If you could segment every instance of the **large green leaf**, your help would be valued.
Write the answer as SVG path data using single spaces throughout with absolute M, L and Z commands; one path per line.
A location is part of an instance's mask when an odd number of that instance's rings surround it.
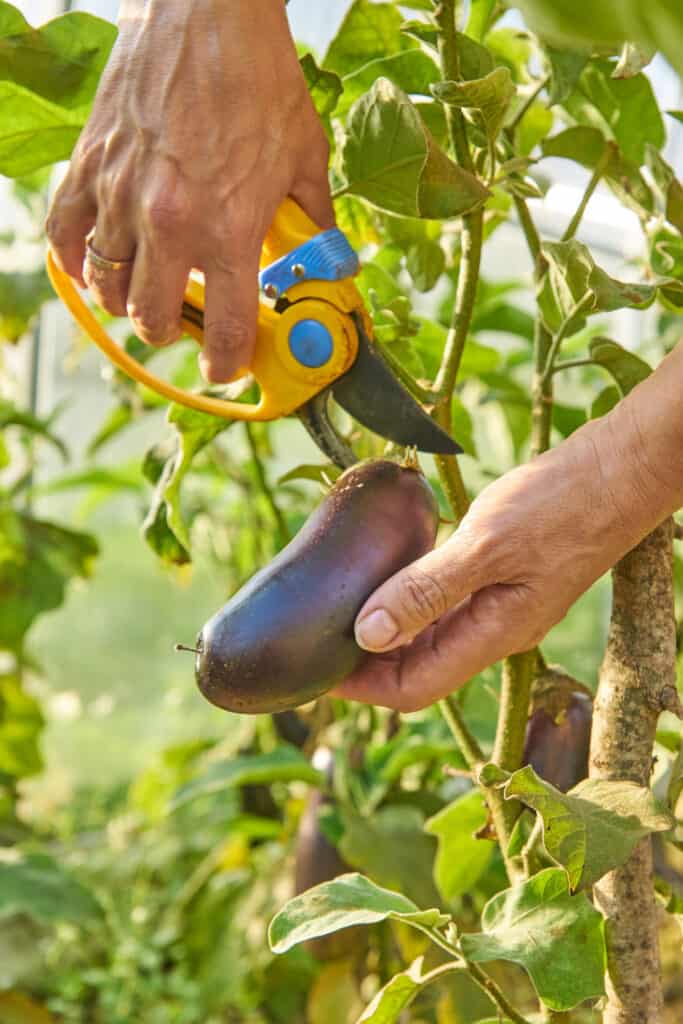
M 354 0 L 343 21 L 323 60 L 323 65 L 343 77 L 377 59 L 383 59 L 397 52 L 414 48 L 414 42 L 401 33 L 402 17 L 394 3 L 375 3 L 370 0 Z
M 12 82 L 61 106 L 73 109 L 89 106 L 117 35 L 117 29 L 109 22 L 83 12 L 72 12 L 53 19 L 40 28 L 32 28 L 15 7 L 0 0 L 0 81 Z
M 7 859 L 0 858 L 0 918 L 25 913 L 39 922 L 49 924 L 61 921 L 86 922 L 100 914 L 100 907 L 91 893 L 67 872 L 51 857 L 40 854 L 16 855 L 10 852 Z
M 512 98 L 515 94 L 515 88 L 509 69 L 504 67 L 498 67 L 482 78 L 464 82 L 447 81 L 435 84 L 432 91 L 436 98 L 450 106 L 478 111 L 480 115 L 488 139 L 493 142 L 501 129 L 506 113 Z
M 617 142 L 626 160 L 638 166 L 644 163 L 647 144 L 659 148 L 664 144 L 666 137 L 663 121 L 649 79 L 642 73 L 630 78 L 614 79 L 614 65 L 609 61 L 591 60 L 586 66 L 581 76 L 578 88 L 564 103 L 569 113 L 581 124 L 596 125 L 596 119 L 606 135 Z
M 439 79 L 440 75 L 439 69 L 433 59 L 419 49 L 410 49 L 397 53 L 376 59 L 344 76 L 343 81 L 343 95 L 340 99 L 337 112 L 338 116 L 344 116 L 359 97 L 370 88 L 379 77 L 386 77 L 407 94 L 428 97 L 433 83 Z
M 669 222 L 683 235 L 683 185 L 676 176 L 673 169 L 663 158 L 656 148 L 648 145 L 646 155 L 648 167 L 651 173 L 660 196 L 662 211 Z
M 87 110 L 83 108 L 67 109 L 12 82 L 0 81 L 0 174 L 10 177 L 21 177 L 49 164 L 69 158 L 87 117 Z
M 550 81 L 548 89 L 550 105 L 563 102 L 574 90 L 580 78 L 588 59 L 587 53 L 569 49 L 565 47 L 559 48 L 546 44 L 544 50 L 550 69 Z
M 201 797 L 231 788 L 256 784 L 268 785 L 274 782 L 303 781 L 315 786 L 324 785 L 324 776 L 312 766 L 306 757 L 295 747 L 283 744 L 268 753 L 241 756 L 211 763 L 204 773 L 179 789 L 173 800 L 172 810 Z
M 543 823 L 545 846 L 551 857 L 566 870 L 572 890 L 589 888 L 607 872 L 625 863 L 639 840 L 653 832 L 668 830 L 674 825 L 670 815 L 659 806 L 650 790 L 630 782 L 593 780 L 584 780 L 566 795 L 536 775 L 528 765 L 512 775 L 504 790 L 506 799 L 518 799 L 538 812 Z
M 660 227 L 652 235 L 650 239 L 650 264 L 654 273 L 670 280 L 670 284 L 660 283 L 660 296 L 678 311 L 683 307 L 683 235 L 675 233 L 664 227 Z
M 480 962 L 507 960 L 517 963 L 527 971 L 541 1000 L 550 1010 L 567 1011 L 587 999 L 600 996 L 604 993 L 605 949 L 604 921 L 583 893 L 571 895 L 563 869 L 550 868 L 497 894 L 487 903 L 482 916 L 482 932 L 464 934 L 460 940 L 464 955 L 469 961 Z
M 54 296 L 46 271 L 42 267 L 34 271 L 0 272 L 0 341 L 15 343 L 20 340 L 29 329 L 44 302 Z M 0 122 L 3 115 L 0 111 Z
M 434 866 L 434 877 L 439 890 L 445 900 L 452 901 L 472 891 L 489 864 L 495 848 L 495 843 L 485 839 L 478 839 L 475 834 L 487 821 L 487 811 L 481 792 L 477 789 L 460 797 L 426 822 L 425 830 L 438 838 L 439 844 Z
M 449 919 L 437 909 L 422 911 L 407 897 L 379 886 L 358 873 L 349 873 L 315 887 L 289 901 L 271 921 L 268 933 L 270 948 L 276 953 L 284 953 L 296 945 L 355 925 L 367 925 L 390 919 L 427 927 L 437 927 Z
M 73 576 L 87 576 L 98 548 L 94 537 L 33 518 L 25 513 L 16 513 L 9 505 L 0 506 L 0 604 L 2 611 L 0 618 L 0 648 L 19 650 L 25 634 L 38 615 L 59 606 L 63 600 L 67 583 Z
M 454 164 L 438 146 L 423 124 L 415 107 L 407 95 L 386 78 L 379 78 L 367 93 L 358 100 L 351 109 L 341 147 L 341 175 L 344 181 L 344 190 L 361 196 L 379 207 L 404 216 L 436 218 L 450 218 L 469 212 L 483 203 L 489 192 L 479 180 Z
M 590 252 L 585 245 L 574 239 L 566 242 L 544 243 L 541 250 L 544 272 L 539 283 L 538 298 L 539 307 L 545 326 L 554 334 L 565 322 L 569 320 L 569 333 L 580 328 L 583 317 L 594 313 L 606 312 L 626 307 L 644 309 L 651 305 L 656 295 L 656 286 L 648 284 L 637 284 L 622 282 L 610 277 L 606 272 L 596 265 Z

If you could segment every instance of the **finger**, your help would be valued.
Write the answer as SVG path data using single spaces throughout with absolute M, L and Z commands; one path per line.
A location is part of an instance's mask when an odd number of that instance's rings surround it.
M 63 271 L 80 283 L 81 287 L 86 287 L 83 272 L 86 238 L 95 223 L 97 212 L 97 207 L 93 197 L 86 189 L 73 190 L 68 176 L 55 192 L 46 222 L 46 233 L 57 263 Z
M 209 382 L 222 382 L 233 379 L 237 372 L 249 366 L 255 341 L 258 313 L 258 254 L 247 257 L 242 253 L 236 257 L 229 267 L 208 267 L 206 271 L 206 289 L 204 323 L 204 342 L 200 360 L 201 372 Z
M 114 316 L 126 316 L 128 293 L 135 260 L 136 242 L 132 231 L 120 224 L 115 226 L 99 211 L 95 231 L 87 240 L 83 270 L 83 278 L 96 303 Z M 110 261 L 117 266 L 107 266 Z
M 326 172 L 323 178 L 315 181 L 311 180 L 303 180 L 295 185 L 291 191 L 292 196 L 299 204 L 307 215 L 322 229 L 328 229 L 334 227 L 336 222 L 335 214 Z
M 356 640 L 361 647 L 372 652 L 387 651 L 403 645 L 458 604 L 471 593 L 498 580 L 489 578 L 487 571 L 488 558 L 484 541 L 472 535 L 470 529 L 463 523 L 458 531 L 444 544 L 394 575 L 373 593 L 360 611 L 355 624 Z
M 145 343 L 158 346 L 169 344 L 178 339 L 182 333 L 181 319 L 184 294 L 191 267 L 188 259 L 184 256 L 164 249 L 161 253 L 158 247 L 143 238 L 139 243 L 128 294 L 127 311 L 137 334 Z
M 533 615 L 531 599 L 523 586 L 497 585 L 478 592 L 421 634 L 409 645 L 388 653 L 372 655 L 342 684 L 333 691 L 336 696 L 393 708 L 405 712 L 419 710 L 446 696 L 486 668 L 508 655 L 535 646 L 529 634 L 529 616 Z

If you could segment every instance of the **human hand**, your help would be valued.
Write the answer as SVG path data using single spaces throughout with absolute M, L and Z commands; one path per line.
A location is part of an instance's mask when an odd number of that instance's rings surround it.
M 390 578 L 369 598 L 356 619 L 356 637 L 362 647 L 375 652 L 334 692 L 339 696 L 407 711 L 418 710 L 447 695 L 486 667 L 508 655 L 534 648 L 584 591 L 667 515 L 665 488 L 632 439 L 640 435 L 628 408 L 623 406 L 611 417 L 590 423 L 557 448 L 499 478 L 478 496 L 453 536 L 440 547 Z
M 203 271 L 206 279 L 205 340 L 199 363 L 208 380 L 225 381 L 248 363 L 254 341 L 258 306 L 257 278 L 262 241 L 282 199 L 290 194 L 318 224 L 327 228 L 335 222 L 327 177 L 328 144 L 305 85 L 281 0 L 236 0 L 225 6 L 209 0 L 152 0 L 146 5 L 130 0 L 120 24 L 120 33 L 97 93 L 92 114 L 78 141 L 68 173 L 54 198 L 46 229 L 59 265 L 91 291 L 96 302 L 113 315 L 129 315 L 140 338 L 154 345 L 166 345 L 181 336 L 180 317 L 185 286 L 191 267 Z M 86 258 L 85 238 L 94 225 L 91 247 L 105 259 L 127 261 L 119 269 L 107 269 Z

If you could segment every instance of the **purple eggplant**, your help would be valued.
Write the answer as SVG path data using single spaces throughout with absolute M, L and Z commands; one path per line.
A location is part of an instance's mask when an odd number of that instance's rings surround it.
M 338 684 L 358 666 L 365 655 L 354 640 L 354 618 L 370 594 L 390 576 L 433 548 L 439 520 L 437 502 L 428 482 L 416 467 L 387 460 L 371 460 L 357 464 L 344 472 L 290 544 L 267 567 L 250 579 L 204 627 L 197 640 L 196 677 L 200 690 L 210 702 L 229 711 L 252 714 L 278 712 L 305 704 Z
M 592 716 L 592 695 L 587 688 L 562 672 L 554 669 L 548 669 L 544 673 L 534 691 L 526 733 L 523 763 L 530 765 L 539 776 L 563 792 L 567 792 L 587 776 Z

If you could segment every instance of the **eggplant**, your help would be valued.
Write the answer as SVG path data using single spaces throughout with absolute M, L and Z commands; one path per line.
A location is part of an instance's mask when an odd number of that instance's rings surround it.
M 212 703 L 231 712 L 254 714 L 280 712 L 308 703 L 344 680 L 366 655 L 354 640 L 354 619 L 368 597 L 386 579 L 433 548 L 439 519 L 437 501 L 428 483 L 415 464 L 401 465 L 389 460 L 367 460 L 344 472 L 289 545 L 265 568 L 250 579 L 204 627 L 197 640 L 195 670 L 199 690 Z
M 546 669 L 533 693 L 529 718 L 526 731 L 523 764 L 530 765 L 539 776 L 563 792 L 567 792 L 588 776 L 589 751 L 592 722 L 592 693 L 571 677 L 556 669 Z

